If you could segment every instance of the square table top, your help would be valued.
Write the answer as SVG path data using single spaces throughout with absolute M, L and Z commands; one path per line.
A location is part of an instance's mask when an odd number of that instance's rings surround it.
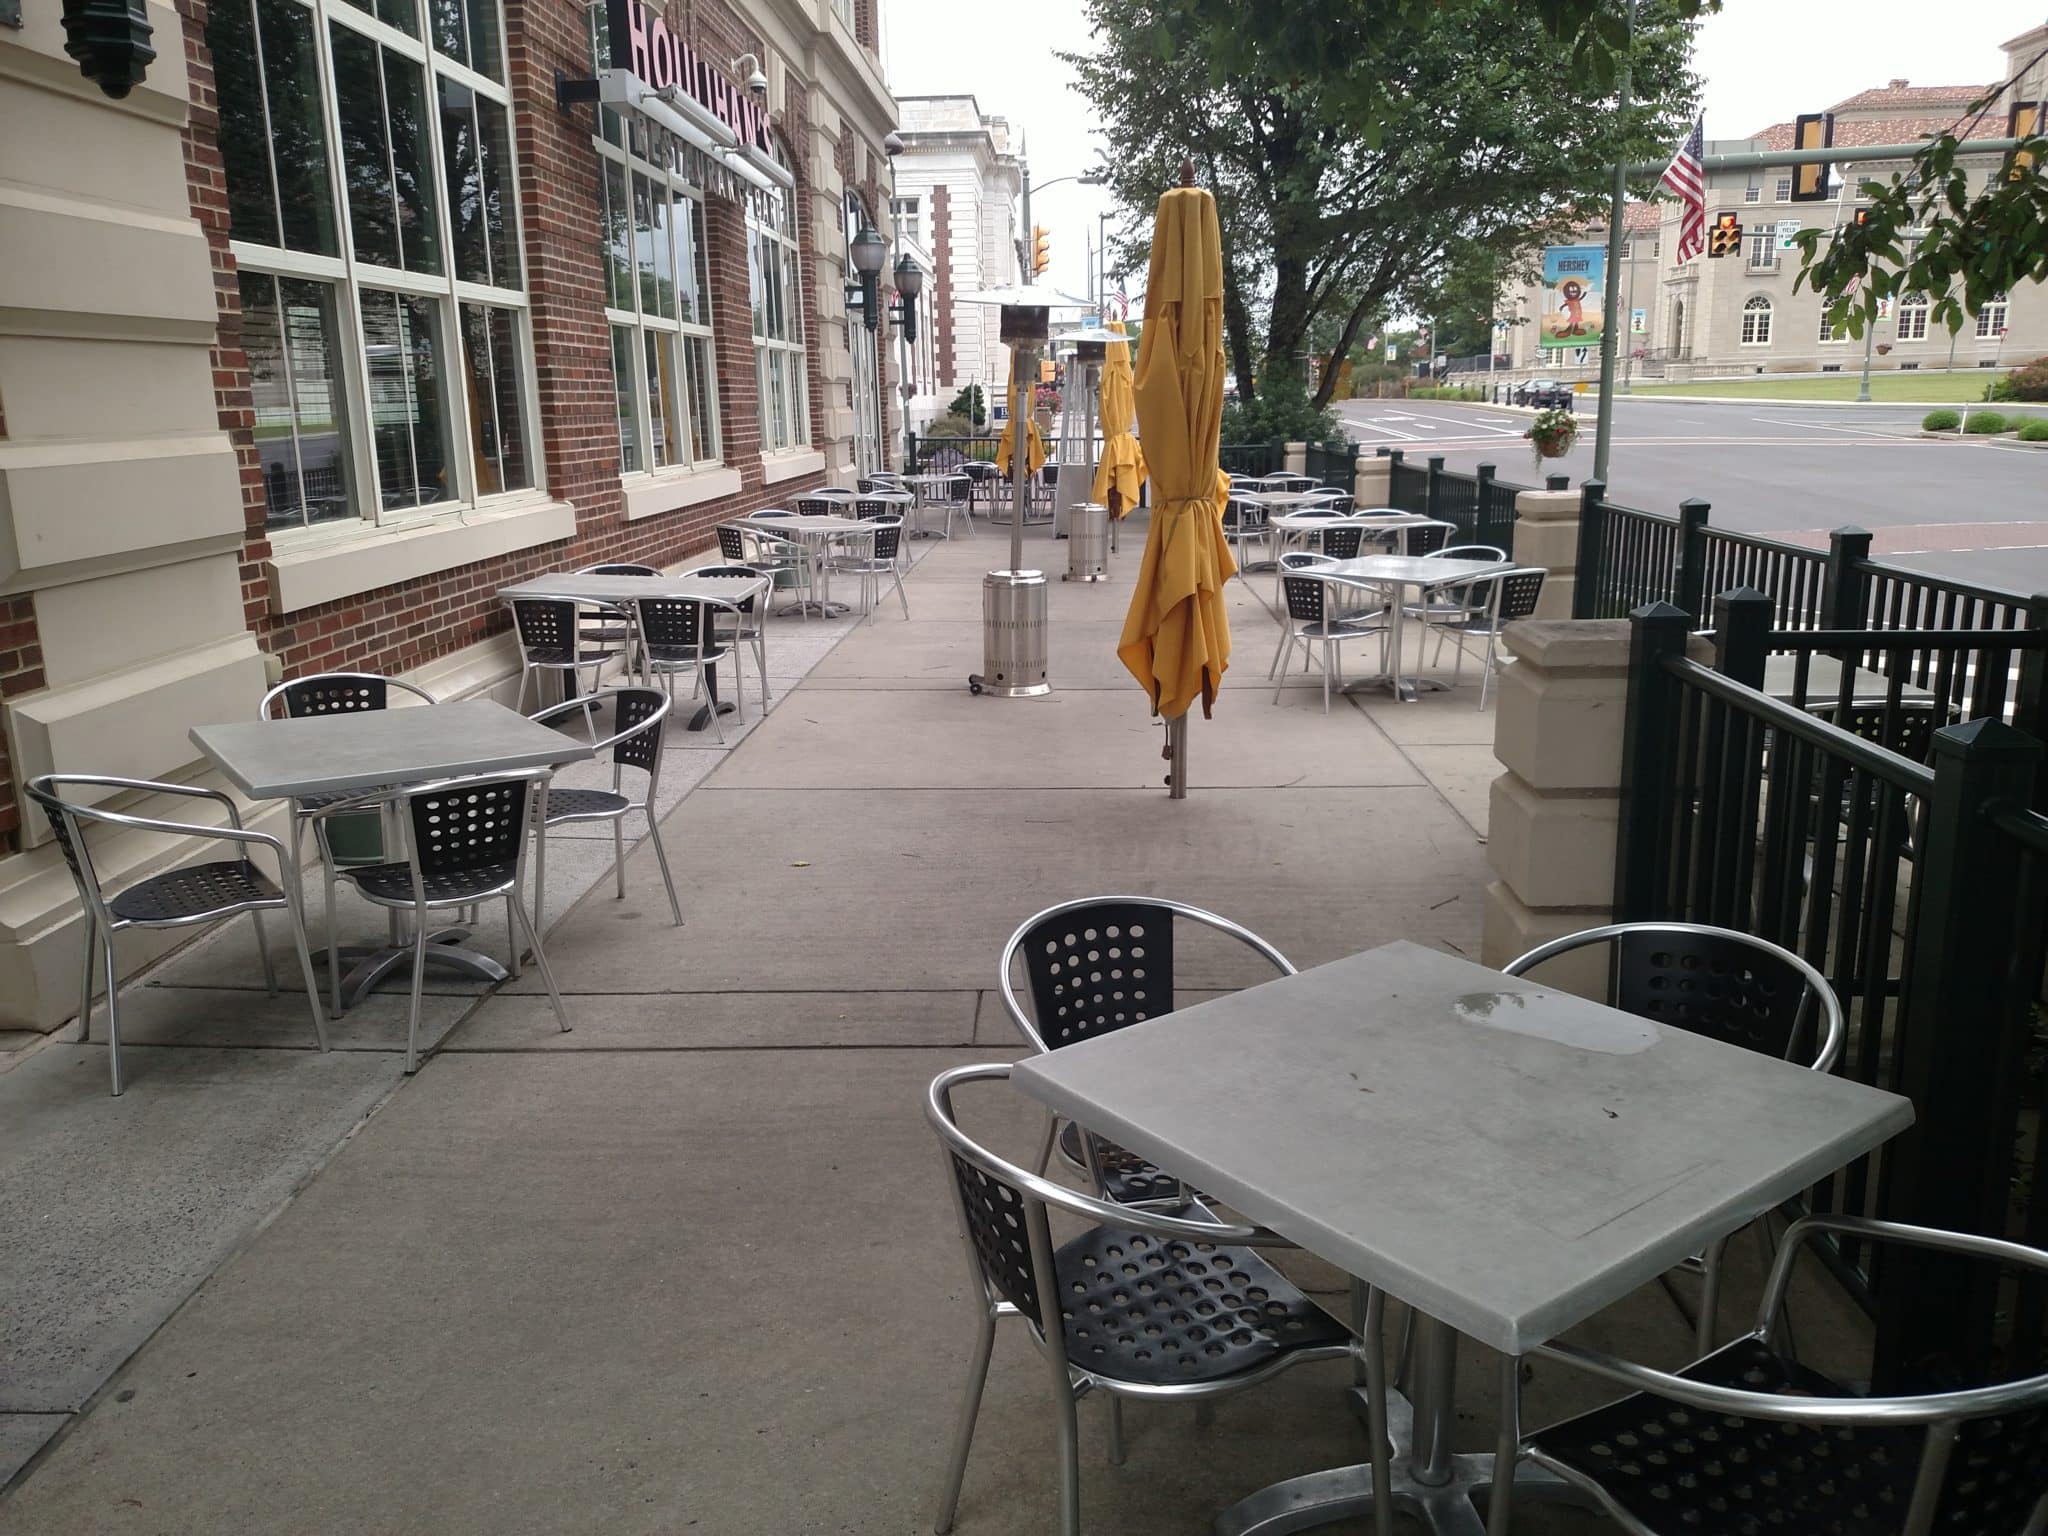
M 873 530 L 874 521 L 843 517 L 836 514 L 744 519 L 737 526 L 788 536 L 819 538 Z
M 1358 527 L 1368 531 L 1396 531 L 1409 527 L 1438 521 L 1420 513 L 1384 512 L 1369 515 L 1357 512 L 1333 515 L 1319 515 L 1304 511 L 1278 513 L 1269 519 L 1271 526 L 1289 530 L 1317 531 L 1328 528 Z
M 764 576 L 703 576 L 686 574 L 645 576 L 584 574 L 564 572 L 528 578 L 498 591 L 501 599 L 530 599 L 620 603 L 645 598 L 708 599 L 739 601 L 768 584 Z
M 591 757 L 590 747 L 493 701 L 478 698 L 433 705 L 277 720 L 249 720 L 195 727 L 189 732 L 192 743 L 247 795 L 273 799 L 430 781 L 446 777 L 554 766 Z
M 1313 573 L 1343 579 L 1421 586 L 1430 586 L 1495 574 L 1515 568 L 1512 562 L 1397 555 L 1371 555 L 1342 561 Z
M 1409 942 L 1399 942 L 1017 1062 L 1012 1079 L 1022 1091 L 1173 1172 L 1341 1268 L 1492 1347 L 1518 1355 L 1552 1338 L 1912 1123 L 1908 1100 L 1563 994 Z
M 1809 658 L 1806 694 L 1803 700 L 1794 700 L 1798 658 L 1789 654 L 1776 654 L 1765 657 L 1762 692 L 1786 702 L 1796 702 L 1807 711 L 1830 711 L 1836 706 L 1839 696 L 1842 662 L 1834 657 L 1816 653 Z M 1854 671 L 1851 708 L 1883 707 L 1891 698 L 1892 678 L 1858 665 Z M 1935 695 L 1925 687 L 1902 681 L 1899 685 L 1899 704 L 1906 709 L 1924 709 L 1932 707 Z

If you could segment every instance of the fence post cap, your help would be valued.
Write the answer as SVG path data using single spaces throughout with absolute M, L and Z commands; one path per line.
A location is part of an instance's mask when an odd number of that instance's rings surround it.
M 1941 728 L 1933 734 L 1932 744 L 1934 756 L 1967 759 L 1974 762 L 1994 761 L 2013 764 L 2039 761 L 2048 749 L 2036 738 L 1994 717 L 1985 717 Z
M 1689 624 L 1691 616 L 1682 609 L 1666 601 L 1658 600 L 1634 609 L 1629 616 L 1632 622 L 1643 624 L 1669 624 L 1674 621 Z

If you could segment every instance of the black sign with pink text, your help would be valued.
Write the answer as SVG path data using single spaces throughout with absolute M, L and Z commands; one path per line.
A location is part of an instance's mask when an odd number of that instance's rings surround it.
M 767 149 L 770 145 L 768 118 L 764 107 L 745 90 L 704 59 L 660 17 L 639 0 L 607 0 L 611 65 L 626 69 L 654 91 L 675 85 L 736 133 L 739 143 Z

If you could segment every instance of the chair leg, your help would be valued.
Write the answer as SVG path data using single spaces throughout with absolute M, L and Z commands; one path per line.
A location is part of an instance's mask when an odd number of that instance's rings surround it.
M 267 932 L 262 921 L 261 911 L 252 910 L 249 914 L 256 931 L 257 943 L 265 978 L 267 993 L 274 998 L 277 994 L 277 982 L 274 964 L 270 950 Z
M 1514 1474 L 1521 1450 L 1519 1412 L 1520 1358 L 1505 1355 L 1502 1359 L 1501 1407 L 1493 1469 L 1494 1477 L 1487 1496 L 1486 1536 L 1510 1536 Z
M 535 931 L 516 893 L 508 897 L 513 911 L 521 925 L 526 928 L 536 966 L 541 976 L 562 1032 L 569 1032 L 570 1026 L 564 1005 L 538 935 Z
M 421 1009 L 429 914 L 425 908 L 416 909 L 407 1044 L 406 1075 L 411 1075 L 417 1070 L 417 1033 Z
M 1323 708 L 1326 717 L 1330 710 L 1333 661 L 1336 644 L 1333 640 L 1326 638 L 1322 644 Z
M 902 608 L 904 617 L 907 621 L 910 616 L 907 599 L 907 593 L 901 578 L 901 571 L 892 569 L 892 575 Z
M 508 950 L 509 958 L 508 971 L 511 978 L 516 979 L 521 975 L 521 956 L 523 947 L 520 940 L 519 929 L 513 921 L 512 914 L 513 895 L 509 892 L 505 898 L 507 910 L 506 916 L 508 931 Z
M 1126 1460 L 1126 1451 L 1121 1398 L 1110 1392 L 1108 1396 L 1108 1418 L 1107 1453 L 1109 1465 L 1122 1467 Z
M 997 1318 L 994 1311 L 985 1307 L 970 1364 L 934 1528 L 942 1536 L 951 1531 L 953 1524 L 991 1356 Z
M 532 911 L 536 928 L 540 925 L 544 908 L 546 860 L 546 830 L 542 827 L 535 830 L 535 889 Z
M 696 669 L 695 678 L 698 689 L 709 695 L 708 664 L 700 660 Z M 718 741 L 721 745 L 726 744 L 720 716 L 715 700 L 710 706 L 711 721 Z
M 1703 1256 L 1703 1277 L 1696 1338 L 1697 1352 L 1702 1358 L 1713 1351 L 1717 1324 L 1724 1252 L 1727 1241 L 1725 1237 L 1708 1247 Z
M 325 1029 L 325 1020 L 320 1001 L 320 989 L 313 969 L 303 910 L 303 883 L 298 870 L 290 872 L 298 884 L 296 891 L 287 890 L 288 915 L 312 1014 L 317 1046 L 323 1052 L 329 1050 Z
M 85 925 L 81 987 L 81 1000 L 79 1041 L 84 1044 L 90 1040 L 90 1024 L 96 953 L 97 921 L 89 906 L 84 914 Z
M 1391 1450 L 1386 1413 L 1387 1373 L 1384 1333 L 1384 1292 L 1374 1288 L 1366 1296 L 1363 1321 L 1365 1381 L 1368 1405 L 1368 1433 L 1376 1536 L 1392 1536 Z
M 1273 660 L 1269 668 L 1268 677 L 1272 678 L 1281 670 L 1282 659 L 1286 652 L 1290 637 L 1290 626 L 1283 615 L 1279 643 L 1276 649 Z
M 626 894 L 624 865 L 625 853 L 623 834 L 623 815 L 612 819 L 614 831 L 616 899 L 623 900 Z
M 104 929 L 101 934 L 102 954 L 104 964 L 108 1027 L 108 1041 L 111 1087 L 112 1096 L 119 1096 L 124 1092 L 120 1061 L 120 1042 L 118 1012 L 118 981 L 112 931 Z
M 670 904 L 675 925 L 681 927 L 683 920 L 654 809 L 651 804 L 646 808 L 651 840 Z
M 323 836 L 320 840 L 325 898 L 326 930 L 330 996 L 332 1011 L 338 1018 L 343 1010 L 341 989 L 342 983 L 336 910 L 337 878 L 332 858 Z
M 1065 1366 L 1062 1362 L 1054 1368 L 1053 1379 L 1056 1401 L 1060 1482 L 1060 1536 L 1080 1536 L 1079 1463 L 1078 1430 L 1075 1395 Z

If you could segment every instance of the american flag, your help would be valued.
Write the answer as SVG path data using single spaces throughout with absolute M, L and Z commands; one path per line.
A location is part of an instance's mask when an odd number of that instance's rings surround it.
M 1661 184 L 1679 196 L 1683 206 L 1675 262 L 1681 265 L 1704 251 L 1706 240 L 1704 199 L 1703 141 L 1703 119 L 1696 119 L 1689 135 L 1679 148 L 1661 178 Z
M 1120 277 L 1112 294 L 1111 299 L 1116 309 L 1116 318 L 1123 320 L 1128 320 L 1129 306 L 1128 296 L 1123 282 Z

